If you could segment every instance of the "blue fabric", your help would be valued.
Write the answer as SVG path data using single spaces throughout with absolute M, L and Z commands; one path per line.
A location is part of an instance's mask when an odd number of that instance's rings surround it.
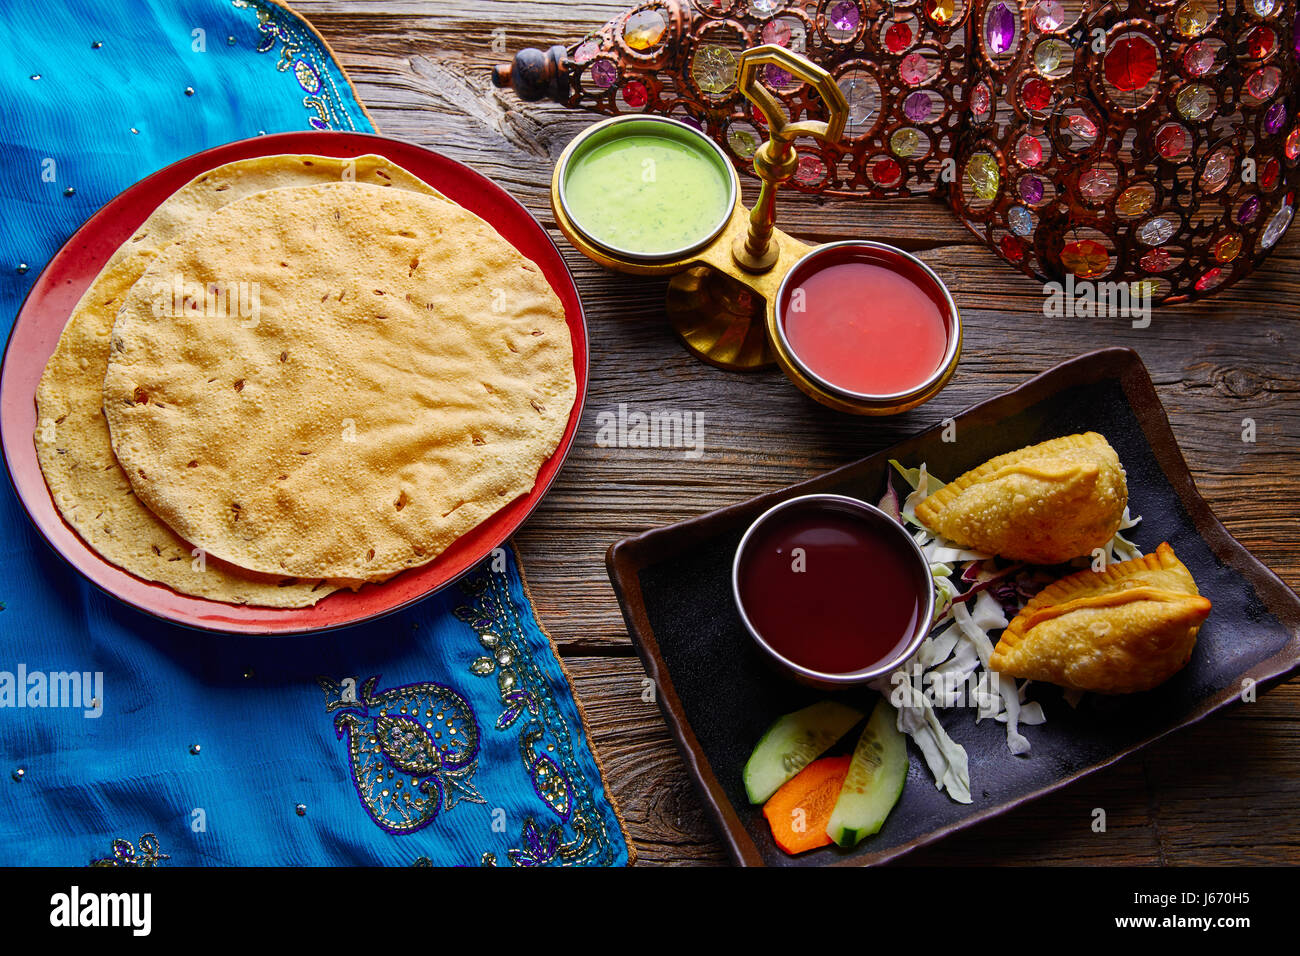
M 501 550 L 459 586 L 382 621 L 318 637 L 246 638 L 197 633 L 143 616 L 88 585 L 38 538 L 8 487 L 0 502 L 0 864 L 435 864 L 626 864 L 629 852 L 561 665 L 534 616 L 512 552 Z M 4 5 L 0 13 L 0 188 L 5 224 L 0 243 L 0 318 L 6 331 L 43 263 L 94 210 L 128 185 L 186 154 L 261 132 L 309 128 L 372 129 L 341 72 L 306 25 L 286 10 L 258 0 L 142 0 L 131 7 L 85 2 Z

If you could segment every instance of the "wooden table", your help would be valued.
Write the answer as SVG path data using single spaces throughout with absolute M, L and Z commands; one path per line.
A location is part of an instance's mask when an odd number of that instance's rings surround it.
M 570 459 L 547 499 L 517 538 L 538 612 L 558 644 L 590 723 L 592 737 L 643 864 L 694 864 L 727 862 L 655 704 L 642 701 L 644 672 L 628 640 L 603 564 L 606 547 L 624 536 L 771 491 L 874 452 L 1077 353 L 1119 344 L 1138 350 L 1149 368 L 1200 488 L 1232 532 L 1294 587 L 1300 586 L 1300 349 L 1300 228 L 1293 229 L 1260 271 L 1205 303 L 1157 309 L 1149 329 L 1133 329 L 1127 320 L 1046 320 L 1040 284 L 1015 274 L 971 237 L 942 205 L 924 199 L 875 204 L 789 195 L 782 198 L 781 227 L 809 243 L 856 237 L 880 239 L 916 252 L 947 280 L 965 318 L 965 353 L 956 378 L 936 400 L 894 420 L 863 420 L 831 412 L 805 398 L 776 370 L 747 375 L 725 373 L 691 359 L 671 333 L 662 314 L 665 282 L 604 272 L 571 249 L 555 229 L 547 193 L 553 161 L 593 116 L 551 104 L 526 104 L 490 85 L 493 31 L 503 27 L 510 56 L 521 47 L 571 42 L 626 8 L 621 0 L 298 0 L 294 5 L 332 44 L 382 133 L 424 144 L 472 166 L 502 184 L 552 230 L 574 271 L 587 308 L 593 363 L 586 410 Z M 1211 864 L 1300 862 L 1300 680 L 1294 680 L 1060 792 L 912 855 L 905 862 L 935 865 L 972 863 Z M 597 447 L 595 416 L 622 404 L 703 413 L 706 451 L 698 461 L 662 450 Z M 1105 834 L 1089 828 L 1096 806 L 1108 813 Z M 1242 442 L 1242 420 L 1257 422 L 1257 442 Z

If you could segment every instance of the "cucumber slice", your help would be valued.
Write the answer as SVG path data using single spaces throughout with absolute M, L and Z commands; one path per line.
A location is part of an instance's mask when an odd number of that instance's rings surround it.
M 852 847 L 868 836 L 877 833 L 901 795 L 909 766 L 905 737 L 897 728 L 897 714 L 886 698 L 882 698 L 877 704 L 856 746 L 846 779 L 827 826 L 827 835 L 840 846 Z
M 752 804 L 763 804 L 785 783 L 828 749 L 863 717 L 862 712 L 830 700 L 818 702 L 800 710 L 783 716 L 773 723 L 756 745 L 744 768 L 743 777 L 748 798 Z

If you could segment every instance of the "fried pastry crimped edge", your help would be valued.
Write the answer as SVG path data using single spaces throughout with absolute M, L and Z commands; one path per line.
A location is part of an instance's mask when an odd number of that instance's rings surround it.
M 928 497 L 916 507 L 916 516 L 928 526 L 932 526 L 946 508 L 950 506 L 961 493 L 977 483 L 992 480 L 1008 466 L 1016 463 L 1028 453 L 1033 453 L 1033 457 L 1048 457 L 1071 450 L 1101 448 L 1113 450 L 1104 436 L 1096 432 L 1086 432 L 1059 437 L 1011 451 L 995 457 L 979 466 L 964 473 Z
M 1051 583 L 1031 599 L 1005 629 L 990 659 L 991 669 L 1005 673 L 1019 669 L 1008 660 L 1037 625 L 1060 619 L 1075 611 L 1142 601 L 1155 601 L 1181 607 L 1189 654 L 1202 623 L 1212 608 L 1211 602 L 1200 595 L 1193 577 L 1166 541 L 1162 542 L 1153 553 L 1115 564 L 1100 572 L 1086 569 Z M 1106 689 L 1114 692 L 1147 688 L 1147 682 L 1137 681 L 1135 686 L 1115 686 Z M 1058 608 L 1060 613 L 1047 613 Z
M 1106 438 L 1095 431 L 1060 437 L 1000 455 L 963 474 L 917 505 L 916 516 L 924 524 L 961 545 L 1038 563 L 1056 563 L 1085 553 L 1108 540 L 1118 529 L 1127 501 L 1127 488 L 1122 465 Z M 1057 538 L 1045 530 L 1041 537 L 1014 547 L 998 546 L 994 540 L 1000 536 L 992 528 L 976 534 L 960 535 L 951 528 L 952 516 L 948 509 L 959 507 L 965 493 L 982 485 L 994 486 L 997 482 L 1014 474 L 1046 482 L 1076 479 L 1087 484 L 1087 489 L 1071 496 L 1079 500 L 1080 508 L 1094 512 L 1084 526 L 1072 527 L 1067 523 Z M 1108 491 L 1115 492 L 1114 501 L 1090 500 L 1090 496 L 1096 496 L 1104 465 L 1118 469 L 1118 480 L 1105 482 Z M 1083 527 L 1099 526 L 1099 532 L 1077 541 Z M 1098 508 L 1103 508 L 1108 522 L 1100 529 Z M 1049 467 L 1054 458 L 1060 461 L 1060 467 Z

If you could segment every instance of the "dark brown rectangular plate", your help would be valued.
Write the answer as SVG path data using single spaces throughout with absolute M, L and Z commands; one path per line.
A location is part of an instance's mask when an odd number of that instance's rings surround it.
M 1300 668 L 1300 598 L 1228 533 L 1196 489 L 1149 375 L 1135 351 L 1113 347 L 1079 356 L 956 416 L 956 441 L 944 442 L 938 426 L 860 461 L 778 492 L 618 542 L 608 550 L 607 566 L 631 636 L 658 691 L 658 700 L 678 746 L 737 863 L 744 865 L 874 864 L 890 859 L 1066 785 L 1238 700 L 1248 678 L 1260 692 Z M 1100 432 L 1113 444 L 1126 468 L 1132 509 L 1143 521 L 1128 535 L 1147 553 L 1163 540 L 1171 544 L 1214 606 L 1188 667 L 1151 692 L 1121 697 L 1086 695 L 1077 708 L 1069 707 L 1057 688 L 1035 683 L 1030 694 L 1046 711 L 1047 723 L 1024 729 L 1033 751 L 1017 758 L 1006 750 L 1004 725 L 987 720 L 976 725 L 972 711 L 959 708 L 941 712 L 944 728 L 969 751 L 973 804 L 960 805 L 935 788 L 927 767 L 914 753 L 903 795 L 881 831 L 850 851 L 831 846 L 790 858 L 774 845 L 760 809 L 747 803 L 740 774 L 751 749 L 773 719 L 825 695 L 796 685 L 768 667 L 743 629 L 731 597 L 729 568 L 743 530 L 765 509 L 791 496 L 828 491 L 878 501 L 892 457 L 911 467 L 923 462 L 946 481 L 998 454 L 1054 437 L 1089 430 Z M 869 704 L 869 692 L 842 694 L 847 703 Z

